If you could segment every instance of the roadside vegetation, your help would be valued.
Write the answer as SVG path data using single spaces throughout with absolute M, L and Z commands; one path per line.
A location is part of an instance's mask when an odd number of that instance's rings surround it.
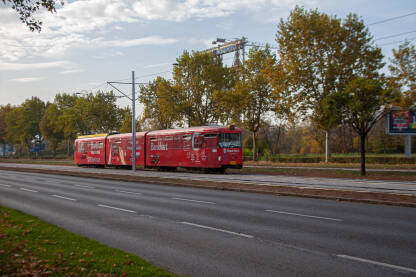
M 386 124 L 384 115 L 393 108 L 408 109 L 416 104 L 416 47 L 406 40 L 394 50 L 387 66 L 381 49 L 377 44 L 362 18 L 355 14 L 350 14 L 343 18 L 296 6 L 288 16 L 278 23 L 275 34 L 278 51 L 268 46 L 263 48 L 253 47 L 248 50 L 246 60 L 237 67 L 230 67 L 224 64 L 222 58 L 206 52 L 184 51 L 176 60 L 171 80 L 159 76 L 140 88 L 139 101 L 145 107 L 137 122 L 136 131 L 183 127 L 188 125 L 197 126 L 212 124 L 234 124 L 244 129 L 244 155 L 256 160 L 292 162 L 281 158 L 285 154 L 325 154 L 325 162 L 342 162 L 333 153 L 360 153 L 361 174 L 365 176 L 366 153 L 390 154 L 404 152 L 404 137 L 385 135 Z M 29 156 L 38 158 L 45 147 L 54 154 L 62 152 L 71 157 L 73 141 L 78 135 L 131 131 L 131 110 L 117 106 L 117 96 L 111 91 L 92 91 L 88 92 L 69 92 L 57 94 L 52 102 L 44 102 L 35 96 L 16 106 L 0 105 L 0 146 L 5 154 L 5 145 L 15 145 L 15 157 Z M 346 162 L 358 162 L 354 159 Z
M 0 205 L 0 276 L 107 276 L 177 276 L 155 266 L 135 255 L 111 248 L 90 239 L 72 233 L 45 222 L 37 218 Z

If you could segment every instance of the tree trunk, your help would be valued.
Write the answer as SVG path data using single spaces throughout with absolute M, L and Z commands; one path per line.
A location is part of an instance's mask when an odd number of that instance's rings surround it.
M 325 149 L 325 163 L 328 163 L 330 158 L 330 131 L 328 130 L 329 131 L 325 131 L 326 136 L 325 141 L 326 144 L 324 145 L 326 146 Z
M 253 161 L 256 161 L 257 160 L 257 156 L 256 141 L 256 134 L 254 131 L 252 134 L 253 150 Z
M 366 175 L 365 160 L 365 145 L 366 135 L 362 134 L 360 135 L 361 145 L 361 176 L 365 176 Z

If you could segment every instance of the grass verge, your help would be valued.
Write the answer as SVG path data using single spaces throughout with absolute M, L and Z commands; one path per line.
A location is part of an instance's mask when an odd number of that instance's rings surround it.
M 45 222 L 37 218 L 0 205 L 0 276 L 117 276 L 177 276 L 153 265 L 137 256 L 126 253 L 120 250 L 108 247 L 98 242 L 70 232 Z

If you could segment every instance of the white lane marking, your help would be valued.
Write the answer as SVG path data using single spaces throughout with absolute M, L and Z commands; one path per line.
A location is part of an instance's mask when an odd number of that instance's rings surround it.
M 24 188 L 20 188 L 20 190 L 31 192 L 33 192 L 37 193 L 38 191 L 33 190 Z
M 106 208 L 118 210 L 132 213 L 138 213 L 135 211 L 129 210 L 116 207 L 110 206 L 99 204 L 97 206 Z
M 129 194 L 142 195 L 142 193 L 135 192 L 125 191 L 119 190 L 115 190 L 116 192 L 125 193 Z
M 203 201 L 190 199 L 178 198 L 175 197 L 170 199 L 177 200 L 191 202 L 201 203 L 206 204 L 211 204 L 215 205 L 217 203 L 207 201 Z
M 10 185 L 2 184 L 0 184 L 0 186 L 7 187 L 12 187 Z
M 78 201 L 75 199 L 66 197 L 57 195 L 51 195 L 51 196 L 59 198 L 68 200 L 73 201 Z
M 85 185 L 74 185 L 75 187 L 88 188 L 94 189 L 96 187 Z
M 281 211 L 271 210 L 265 210 L 266 212 L 277 213 L 291 215 L 305 217 L 321 219 L 336 221 L 344 221 L 341 219 L 325 217 L 316 216 L 303 214 L 294 213 Z
M 412 272 L 416 273 L 416 269 L 400 266 L 375 261 L 357 257 L 347 255 L 339 254 L 338 253 L 337 257 L 347 259 L 353 260 L 361 262 L 368 263 L 376 265 L 382 266 L 405 271 Z
M 254 238 L 254 236 L 242 233 L 235 232 L 227 230 L 217 228 L 208 226 L 202 225 L 197 224 L 188 222 L 178 222 L 178 223 L 195 227 L 203 228 L 205 229 L 212 230 L 225 233 L 230 234 L 247 238 Z

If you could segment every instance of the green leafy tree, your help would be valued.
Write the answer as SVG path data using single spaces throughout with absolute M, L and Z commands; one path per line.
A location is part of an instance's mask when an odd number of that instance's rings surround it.
M 395 101 L 401 95 L 397 95 L 394 90 L 384 88 L 384 84 L 377 80 L 359 77 L 349 83 L 343 92 L 339 93 L 338 97 L 343 99 L 343 103 L 342 113 L 346 123 L 350 125 L 360 137 L 361 167 L 361 175 L 366 175 L 365 160 L 365 156 L 366 150 L 365 143 L 368 134 L 379 119 L 383 117 L 384 113 L 385 107 Z
M 245 62 L 241 70 L 241 80 L 237 81 L 236 86 L 236 99 L 232 102 L 235 105 L 239 105 L 242 117 L 242 126 L 251 132 L 252 136 L 253 150 L 253 159 L 256 160 L 257 158 L 256 139 L 257 133 L 262 126 L 265 114 L 273 108 L 273 88 L 268 78 L 267 78 L 265 69 L 267 68 L 268 64 L 272 64 L 276 63 L 275 55 L 273 55 L 267 46 L 265 49 L 251 48 L 248 55 L 248 58 Z
M 416 103 L 416 47 L 407 41 L 398 47 L 398 49 L 393 49 L 393 58 L 389 60 L 392 62 L 389 66 L 391 76 L 390 80 L 393 87 L 396 87 L 402 90 L 403 96 L 399 104 L 404 108 L 408 108 Z
M 144 104 L 143 120 L 147 120 L 152 129 L 167 129 L 171 128 L 176 124 L 180 124 L 183 116 L 184 104 L 183 93 L 180 93 L 178 89 L 168 80 L 158 76 L 155 80 L 146 85 L 140 87 L 140 102 Z
M 3 148 L 3 157 L 7 156 L 6 155 L 5 150 L 6 152 L 6 144 L 8 143 L 7 136 L 7 124 L 6 119 L 9 113 L 12 111 L 13 107 L 9 104 L 7 105 L 1 105 L 0 108 L 0 144 L 2 144 Z
M 64 1 L 46 0 L 1 0 L 5 5 L 9 6 L 16 11 L 19 15 L 22 23 L 26 24 L 28 28 L 32 31 L 38 30 L 40 33 L 42 25 L 42 21 L 35 18 L 34 15 L 39 9 L 43 8 L 52 13 L 56 12 L 57 3 L 64 5 Z
M 132 131 L 132 113 L 130 108 L 128 107 L 123 110 L 123 118 L 122 123 L 119 129 L 119 133 L 131 133 Z M 136 132 L 141 132 L 142 130 L 141 123 L 140 125 L 141 120 L 136 118 Z
M 59 119 L 61 115 L 57 105 L 49 103 L 46 108 L 45 112 L 40 123 L 40 130 L 42 135 L 49 143 L 49 145 L 52 150 L 54 155 L 56 154 L 56 150 L 59 144 L 64 138 L 64 133 L 63 126 L 59 123 Z
M 326 132 L 326 158 L 328 162 L 330 150 L 329 141 L 330 130 L 339 124 L 339 115 L 334 114 L 337 110 L 326 106 L 333 102 L 326 99 L 330 94 L 344 91 L 348 83 L 358 76 L 372 78 L 377 77 L 377 70 L 383 67 L 381 49 L 374 46 L 372 37 L 362 21 L 355 14 L 351 14 L 344 20 L 313 10 L 306 10 L 297 6 L 290 14 L 286 22 L 282 19 L 279 24 L 276 39 L 279 45 L 279 61 L 285 74 L 287 82 L 285 95 L 290 99 L 291 108 L 305 117 L 309 117 L 316 125 Z
M 223 66 L 221 58 L 210 53 L 192 52 L 192 54 L 186 51 L 177 60 L 177 64 L 174 68 L 173 74 L 174 84 L 177 89 L 179 94 L 178 99 L 182 108 L 182 117 L 188 119 L 188 110 L 189 112 L 189 120 L 191 125 L 195 126 L 205 125 L 213 122 L 217 122 L 220 116 L 218 113 L 217 104 L 213 96 L 217 92 L 226 90 L 229 83 L 229 78 L 230 70 Z
M 45 110 L 45 103 L 37 97 L 32 97 L 31 99 L 27 99 L 22 105 L 12 110 L 9 114 L 6 119 L 7 127 L 7 131 L 9 140 L 14 142 L 19 143 L 24 146 L 29 148 L 33 141 L 34 145 L 39 147 L 42 140 L 42 138 L 39 126 L 43 115 Z
M 93 132 L 102 133 L 107 133 L 118 130 L 120 128 L 123 117 L 123 110 L 117 106 L 117 99 L 112 91 L 108 92 L 100 92 L 100 91 L 95 94 L 90 93 L 87 97 L 87 116 L 88 124 Z

